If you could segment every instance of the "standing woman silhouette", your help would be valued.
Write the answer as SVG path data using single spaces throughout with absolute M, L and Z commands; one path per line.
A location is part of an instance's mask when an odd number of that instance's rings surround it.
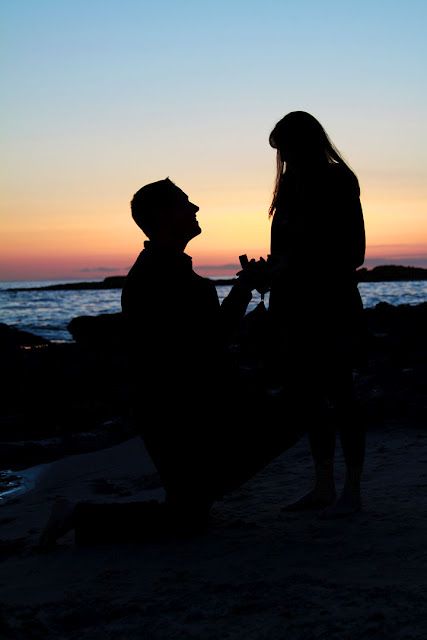
M 360 482 L 364 458 L 365 436 L 353 397 L 353 374 L 354 338 L 361 323 L 363 307 L 357 287 L 355 271 L 364 261 L 365 235 L 358 180 L 330 140 L 320 123 L 307 112 L 295 111 L 288 114 L 277 123 L 269 137 L 270 145 L 277 150 L 277 176 L 269 214 L 272 218 L 270 263 L 273 267 L 269 306 L 273 325 L 275 368 L 291 394 L 296 419 L 309 418 L 309 439 L 315 470 L 315 482 L 311 491 L 285 508 L 294 511 L 323 508 L 325 517 L 339 517 L 361 509 Z M 346 465 L 346 476 L 343 490 L 337 501 L 334 477 L 334 455 L 337 430 L 339 432 Z

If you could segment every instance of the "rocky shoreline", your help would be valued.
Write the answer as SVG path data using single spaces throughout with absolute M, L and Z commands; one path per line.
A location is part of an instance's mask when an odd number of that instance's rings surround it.
M 426 500 L 427 420 L 427 303 L 416 307 L 381 305 L 365 311 L 368 330 L 367 360 L 356 372 L 356 387 L 368 429 L 366 462 L 363 477 L 363 511 L 341 520 L 324 520 L 319 512 L 289 512 L 283 509 L 312 486 L 312 459 L 306 437 L 243 486 L 214 505 L 208 530 L 205 535 L 137 544 L 77 546 L 70 531 L 50 553 L 39 551 L 38 538 L 58 497 L 75 502 L 123 502 L 165 499 L 160 481 L 141 439 L 127 436 L 127 404 L 119 349 L 107 342 L 109 331 L 121 318 L 75 319 L 72 326 L 77 342 L 60 346 L 0 325 L 0 348 L 4 375 L 0 451 L 6 452 L 5 469 L 14 458 L 16 472 L 0 474 L 6 486 L 23 490 L 1 501 L 0 576 L 0 637 L 6 639 L 27 640 L 149 638 L 153 640 L 271 638 L 347 640 L 357 638 L 397 640 L 424 640 L 427 623 Z M 345 472 L 341 451 L 338 446 L 335 475 L 338 489 L 344 484 Z M 22 466 L 53 460 L 49 464 L 19 472 Z M 25 478 L 38 473 L 32 486 L 25 486 Z M 127 440 L 112 447 L 117 438 Z
M 69 329 L 75 339 L 75 343 L 57 344 L 6 325 L 0 325 L 0 353 L 3 364 L 2 390 L 4 399 L 0 416 L 0 468 L 18 469 L 56 459 L 74 453 L 93 451 L 125 440 L 132 436 L 132 421 L 129 414 L 128 389 L 125 376 L 126 364 L 121 342 L 121 314 L 106 314 L 95 317 L 83 316 L 70 321 Z M 369 429 L 397 422 L 423 428 L 427 423 L 427 304 L 394 306 L 381 302 L 374 308 L 364 310 L 367 329 L 366 358 L 355 372 L 357 395 Z

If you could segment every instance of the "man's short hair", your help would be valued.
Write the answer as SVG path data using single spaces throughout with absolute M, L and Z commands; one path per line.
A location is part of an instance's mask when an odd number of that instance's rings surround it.
M 136 223 L 148 237 L 156 230 L 161 222 L 159 214 L 163 210 L 168 208 L 176 199 L 177 193 L 180 189 L 168 178 L 145 185 L 136 192 L 131 202 L 131 207 L 132 217 Z

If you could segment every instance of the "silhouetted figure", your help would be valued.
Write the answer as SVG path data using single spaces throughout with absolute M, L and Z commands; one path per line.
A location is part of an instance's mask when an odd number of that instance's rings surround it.
M 191 258 L 184 253 L 187 243 L 201 232 L 196 216 L 199 207 L 190 202 L 186 194 L 169 180 L 165 179 L 145 186 L 136 193 L 131 203 L 132 217 L 149 239 L 128 275 L 122 293 L 122 308 L 128 348 L 132 405 L 135 423 L 158 470 L 166 493 L 166 502 L 138 502 L 119 504 L 57 503 L 41 540 L 47 546 L 74 527 L 77 542 L 88 543 L 154 539 L 173 533 L 191 533 L 204 528 L 213 502 L 241 484 L 298 439 L 298 429 L 278 430 L 269 412 L 276 412 L 282 398 L 268 397 L 262 390 L 240 378 L 227 349 L 228 341 L 244 316 L 254 285 L 250 271 L 244 271 L 220 307 L 214 283 L 193 272 Z
M 310 444 L 315 466 L 315 486 L 310 492 L 288 508 L 294 510 L 334 506 L 323 513 L 332 517 L 353 512 L 360 508 L 360 480 L 364 457 L 364 433 L 354 400 L 352 374 L 355 339 L 362 321 L 362 305 L 355 278 L 355 270 L 364 262 L 365 236 L 358 180 L 331 142 L 319 122 L 307 112 L 297 111 L 288 114 L 276 124 L 269 138 L 270 145 L 277 150 L 277 172 L 275 189 L 269 213 L 272 218 L 270 264 L 273 271 L 269 307 L 274 327 L 274 345 L 276 373 L 295 398 L 299 398 L 302 412 L 308 412 Z M 343 492 L 336 503 L 334 468 L 335 432 L 339 430 L 347 471 Z

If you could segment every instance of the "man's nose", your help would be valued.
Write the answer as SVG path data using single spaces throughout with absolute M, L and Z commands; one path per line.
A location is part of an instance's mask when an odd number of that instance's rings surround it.
M 199 211 L 199 206 L 198 206 L 193 203 L 191 203 L 194 209 L 194 211 L 195 213 Z

